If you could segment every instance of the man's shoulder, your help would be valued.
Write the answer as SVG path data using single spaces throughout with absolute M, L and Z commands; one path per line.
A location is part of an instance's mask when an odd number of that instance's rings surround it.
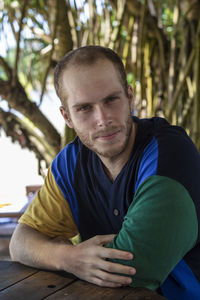
M 140 125 L 141 126 L 145 126 L 143 127 L 150 126 L 150 124 L 153 126 L 170 126 L 170 124 L 165 118 L 159 117 L 144 118 L 140 118 L 136 116 L 133 116 L 132 118 L 134 122 Z
M 64 147 L 57 155 L 54 160 L 60 159 L 66 156 L 72 156 L 77 155 L 80 150 L 80 141 L 78 137 L 77 137 L 72 141 L 70 142 L 66 145 Z
M 51 167 L 52 172 L 54 173 L 58 171 L 61 172 L 67 168 L 67 169 L 71 168 L 74 169 L 77 159 L 78 155 L 80 151 L 80 141 L 78 137 L 76 137 L 73 141 L 67 144 L 57 155 L 53 161 Z
M 183 128 L 179 126 L 170 124 L 166 119 L 160 117 L 156 117 L 141 119 L 136 118 L 138 117 L 133 117 L 133 121 L 137 123 L 138 125 L 138 133 L 137 133 L 139 140 L 144 140 L 145 144 L 149 141 L 150 144 L 152 138 L 155 137 L 160 147 L 164 147 L 166 149 L 164 150 L 169 150 L 169 146 L 171 145 L 175 151 L 177 145 L 178 148 L 182 147 L 187 148 L 194 149 L 196 148 L 191 139 Z
M 150 176 L 155 175 L 165 176 L 174 179 L 183 184 L 191 182 L 196 182 L 196 178 L 199 178 L 200 172 L 200 155 L 194 144 L 183 128 L 182 127 L 170 125 L 165 119 L 156 118 L 140 120 L 146 124 L 141 126 L 140 135 L 143 136 L 144 134 L 147 141 L 147 133 L 145 136 L 145 132 L 148 132 L 149 137 L 142 152 L 138 174 L 137 178 L 136 189 L 144 180 Z M 147 130 L 143 130 L 145 126 Z M 145 125 L 148 124 L 151 128 Z M 188 184 L 186 184 L 186 185 L 189 190 Z
M 155 134 L 157 133 L 168 132 L 176 132 L 179 134 L 183 135 L 187 135 L 185 131 L 182 127 L 175 125 L 170 124 L 166 119 L 161 117 L 143 118 L 139 119 L 139 118 L 134 116 L 133 119 L 134 122 L 138 124 L 142 132 L 146 131 L 150 131 Z

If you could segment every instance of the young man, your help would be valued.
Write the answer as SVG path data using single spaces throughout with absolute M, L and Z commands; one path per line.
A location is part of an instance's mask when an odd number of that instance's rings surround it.
M 117 287 L 122 285 L 141 286 L 157 290 L 169 299 L 196 299 L 200 293 L 200 259 L 198 254 L 200 250 L 199 228 L 200 208 L 200 155 L 184 130 L 179 127 L 169 125 L 164 119 L 158 118 L 140 120 L 132 115 L 134 100 L 132 88 L 127 84 L 125 71 L 121 60 L 112 50 L 98 46 L 86 46 L 70 52 L 58 63 L 55 72 L 55 87 L 62 104 L 60 111 L 68 126 L 75 129 L 78 137 L 60 152 L 52 163 L 44 185 L 20 220 L 11 240 L 10 249 L 12 259 L 28 265 L 55 270 L 65 270 L 74 274 L 78 277 L 101 286 Z M 69 240 L 79 232 L 82 242 L 74 247 Z

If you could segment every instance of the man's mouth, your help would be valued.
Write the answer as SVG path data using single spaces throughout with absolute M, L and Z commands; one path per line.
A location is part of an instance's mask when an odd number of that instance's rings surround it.
M 111 132 L 106 132 L 98 133 L 95 137 L 95 139 L 103 140 L 108 141 L 106 140 L 111 140 L 117 136 L 120 131 L 119 129 Z

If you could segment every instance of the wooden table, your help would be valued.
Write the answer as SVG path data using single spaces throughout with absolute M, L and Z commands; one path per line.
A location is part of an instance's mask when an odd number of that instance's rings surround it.
M 83 281 L 76 278 L 72 275 L 65 272 L 52 272 L 31 268 L 18 263 L 9 261 L 0 261 L 0 299 L 5 300 L 25 300 L 23 299 L 34 300 L 46 299 L 53 300 L 63 300 L 61 299 L 70 300 L 106 300 L 110 299 L 117 300 L 123 299 L 124 300 L 164 300 L 165 298 L 149 290 L 141 288 L 132 288 L 128 287 L 120 288 L 103 288 Z

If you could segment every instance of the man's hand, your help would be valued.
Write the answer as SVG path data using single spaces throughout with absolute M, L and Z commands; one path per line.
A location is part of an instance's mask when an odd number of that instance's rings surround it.
M 110 262 L 108 259 L 133 260 L 133 254 L 123 251 L 104 247 L 107 243 L 111 242 L 115 235 L 96 236 L 75 246 L 65 237 L 58 237 L 53 239 L 48 237 L 36 230 L 24 224 L 19 224 L 16 229 L 12 237 L 10 245 L 11 259 L 30 266 L 52 270 L 64 270 L 72 273 L 78 277 L 87 281 L 101 286 L 110 287 L 117 287 L 130 284 L 131 282 L 131 278 L 136 272 L 134 268 L 117 263 Z M 124 276 L 122 274 L 130 276 L 131 277 Z
M 67 271 L 72 273 L 78 277 L 92 283 L 96 284 L 100 286 L 109 287 L 118 287 L 130 284 L 132 281 L 131 277 L 123 276 L 117 274 L 124 274 L 132 276 L 136 273 L 135 269 L 131 267 L 108 261 L 107 259 L 115 259 L 130 260 L 134 258 L 132 253 L 119 250 L 106 248 L 103 246 L 110 242 L 111 242 L 115 235 L 104 235 L 100 236 L 96 236 L 86 241 L 81 243 L 74 247 L 74 251 L 70 253 L 71 259 L 70 258 L 71 263 L 68 262 L 68 269 Z

